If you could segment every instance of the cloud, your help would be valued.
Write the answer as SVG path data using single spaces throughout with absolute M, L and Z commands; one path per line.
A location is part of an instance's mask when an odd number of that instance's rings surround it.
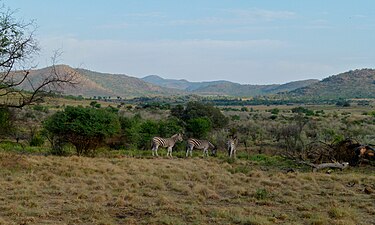
M 110 24 L 106 24 L 100 25 L 96 27 L 97 29 L 110 30 L 126 29 L 127 28 L 130 26 L 128 23 L 114 23 Z
M 251 8 L 253 9 L 237 9 L 225 10 L 227 11 L 235 16 L 243 19 L 254 20 L 260 20 L 271 21 L 283 19 L 291 19 L 295 17 L 297 13 L 290 11 L 275 11 L 256 8 Z
M 219 17 L 210 16 L 212 17 L 205 17 L 194 19 L 187 19 L 173 20 L 167 23 L 173 25 L 234 25 L 238 25 L 253 24 L 259 22 L 268 22 L 280 20 L 291 19 L 296 17 L 296 13 L 289 11 L 276 11 L 254 8 L 250 9 L 232 9 L 218 10 L 222 15 Z

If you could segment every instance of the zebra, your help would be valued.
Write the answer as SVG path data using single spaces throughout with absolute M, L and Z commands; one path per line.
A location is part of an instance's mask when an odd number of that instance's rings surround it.
M 232 157 L 236 158 L 236 146 L 238 142 L 238 141 L 237 137 L 232 137 L 234 138 L 229 138 L 227 142 L 228 157 L 229 156 L 231 159 Z
M 214 145 L 210 142 L 206 140 L 202 140 L 191 138 L 187 140 L 186 158 L 187 157 L 188 157 L 190 151 L 190 156 L 192 156 L 192 152 L 193 148 L 202 149 L 203 149 L 203 156 L 208 156 L 208 149 L 211 148 L 212 148 L 212 154 L 215 155 L 216 155 L 217 149 L 215 145 Z
M 158 155 L 157 151 L 159 146 L 161 147 L 168 148 L 167 155 L 168 156 L 172 157 L 172 149 L 177 141 L 183 141 L 182 134 L 178 133 L 180 134 L 175 134 L 169 138 L 153 137 L 152 142 L 152 156 L 158 156 Z

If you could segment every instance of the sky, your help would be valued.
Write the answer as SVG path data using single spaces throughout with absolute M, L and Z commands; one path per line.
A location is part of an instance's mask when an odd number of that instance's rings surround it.
M 149 75 L 158 75 L 164 78 L 183 79 L 194 81 L 227 80 L 244 84 L 272 84 L 313 78 L 318 79 L 350 70 L 365 68 L 375 68 L 375 1 L 370 0 L 202 0 L 39 0 L 2 0 L 3 4 L 13 10 L 17 10 L 14 16 L 25 21 L 34 20 L 37 27 L 35 35 L 42 50 L 36 58 L 39 68 L 51 65 L 51 57 L 57 49 L 63 53 L 59 59 L 58 63 L 100 72 L 125 74 L 136 77 L 143 77 Z

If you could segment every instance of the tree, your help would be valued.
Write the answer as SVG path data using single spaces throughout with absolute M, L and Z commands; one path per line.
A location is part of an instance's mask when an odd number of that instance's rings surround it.
M 228 118 L 223 115 L 219 109 L 210 104 L 206 104 L 201 102 L 189 102 L 184 110 L 181 105 L 178 105 L 174 108 L 171 111 L 171 115 L 176 117 L 180 119 L 186 123 L 192 119 L 201 118 L 206 118 L 210 120 L 212 128 L 221 128 L 225 127 L 228 123 L 229 122 Z
M 30 71 L 34 67 L 33 58 L 40 50 L 37 42 L 34 37 L 35 25 L 33 21 L 29 22 L 24 22 L 21 20 L 16 20 L 14 16 L 14 12 L 4 7 L 0 8 L 0 108 L 8 107 L 21 108 L 25 106 L 41 100 L 47 93 L 55 91 L 62 88 L 67 84 L 77 84 L 77 75 L 73 72 L 71 73 L 57 70 L 54 65 L 60 53 L 56 52 L 52 59 L 52 66 L 47 74 L 36 78 Z M 29 88 L 28 92 L 21 90 L 26 84 Z
M 209 132 L 210 132 L 212 128 L 211 121 L 207 118 L 199 117 L 201 118 L 198 118 L 190 119 L 187 124 L 187 131 L 188 131 L 190 135 L 189 136 L 193 137 L 202 138 L 206 138 L 208 133 Z
M 93 154 L 96 148 L 103 142 L 105 138 L 116 134 L 120 129 L 120 123 L 117 115 L 105 109 L 85 108 L 81 106 L 75 107 L 67 106 L 65 110 L 56 113 L 47 119 L 44 123 L 44 127 L 47 132 L 52 143 L 56 142 L 61 143 L 65 142 L 70 143 L 75 146 L 78 155 L 89 155 Z

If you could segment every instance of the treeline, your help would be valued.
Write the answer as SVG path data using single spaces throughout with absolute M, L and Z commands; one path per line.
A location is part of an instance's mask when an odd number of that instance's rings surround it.
M 104 107 L 98 102 L 92 101 L 88 107 L 76 106 L 60 107 L 56 113 L 47 106 L 37 105 L 16 111 L 4 108 L 0 110 L 0 138 L 8 137 L 21 143 L 27 142 L 30 146 L 44 146 L 41 148 L 51 148 L 50 153 L 60 155 L 72 154 L 72 150 L 79 155 L 94 155 L 99 147 L 128 150 L 150 150 L 152 136 L 169 137 L 177 133 L 183 133 L 185 139 L 192 137 L 209 140 L 218 146 L 219 150 L 224 151 L 227 138 L 232 135 L 236 135 L 239 141 L 239 147 L 247 156 L 253 153 L 260 153 L 279 154 L 289 157 L 297 157 L 308 158 L 313 161 L 321 159 L 330 160 L 329 149 L 349 138 L 365 144 L 374 144 L 375 122 L 375 112 L 368 106 L 369 110 L 359 113 L 348 108 L 338 111 L 344 106 L 337 104 L 337 110 L 315 110 L 311 107 L 301 106 L 282 108 L 272 107 L 262 110 L 250 106 L 217 108 L 211 103 L 194 101 L 183 104 L 171 105 L 169 110 L 150 107 Z M 185 143 L 178 143 L 174 150 L 179 151 L 185 150 Z
M 94 103 L 89 107 L 77 106 L 79 107 L 68 106 L 62 111 L 57 112 L 44 121 L 42 133 L 51 142 L 52 154 L 65 155 L 64 146 L 69 145 L 73 145 L 78 155 L 94 155 L 96 149 L 100 146 L 107 145 L 112 148 L 117 149 L 150 149 L 151 141 L 153 136 L 169 137 L 177 133 L 183 133 L 187 137 L 207 138 L 207 135 L 214 129 L 220 129 L 224 127 L 228 124 L 228 118 L 223 115 L 220 110 L 211 105 L 198 102 L 189 102 L 186 106 L 178 105 L 171 109 L 169 116 L 165 119 L 161 120 L 144 119 L 138 114 L 131 116 L 122 116 L 118 114 L 118 109 L 113 107 L 102 108 Z

